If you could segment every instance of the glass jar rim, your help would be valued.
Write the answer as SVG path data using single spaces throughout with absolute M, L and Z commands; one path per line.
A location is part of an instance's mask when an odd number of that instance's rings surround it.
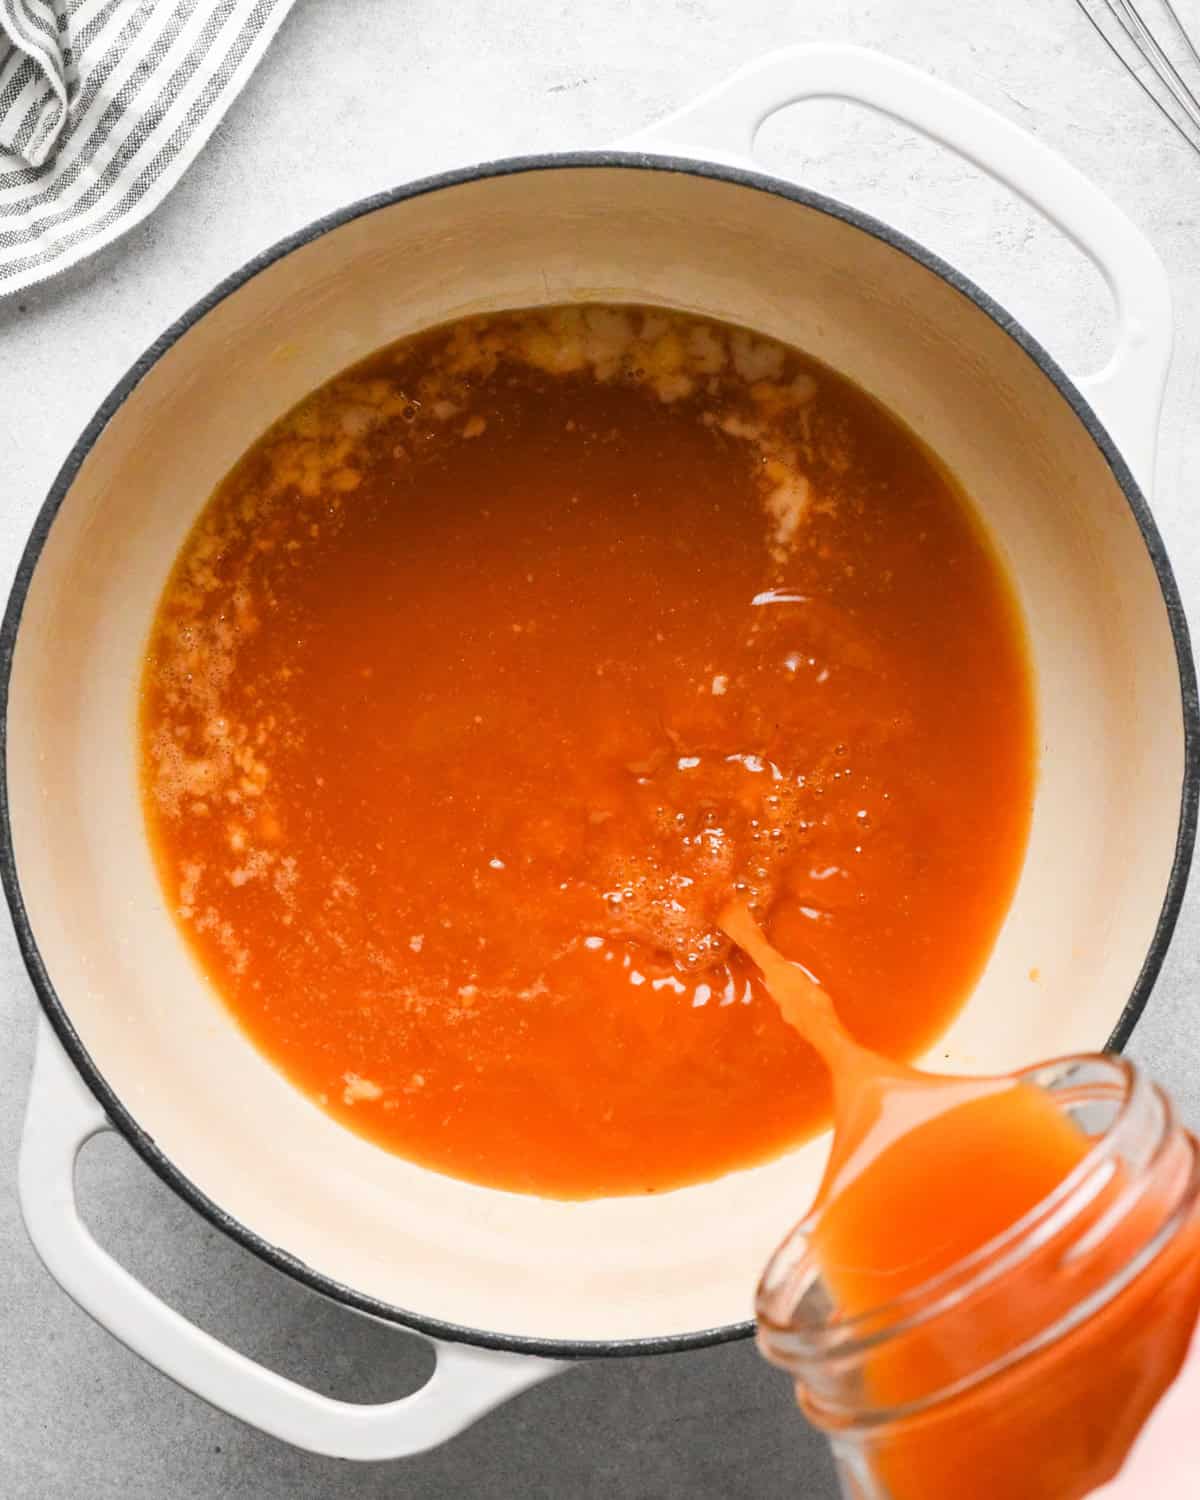
M 1053 1191 L 1015 1222 L 956 1263 L 880 1306 L 843 1319 L 815 1320 L 807 1327 L 775 1315 L 772 1306 L 780 1293 L 770 1285 L 773 1272 L 781 1272 L 793 1284 L 798 1271 L 804 1272 L 805 1286 L 788 1299 L 793 1308 L 819 1275 L 811 1249 L 812 1229 L 821 1210 L 815 1209 L 799 1222 L 772 1257 L 759 1284 L 755 1303 L 760 1329 L 786 1343 L 789 1352 L 803 1360 L 855 1359 L 887 1340 L 909 1332 L 945 1312 L 1014 1269 L 1035 1252 L 1038 1243 L 1079 1212 L 1110 1179 L 1129 1124 L 1139 1073 L 1125 1058 L 1112 1054 L 1069 1054 L 1002 1077 L 1047 1088 L 1049 1075 L 1065 1076 L 1083 1066 L 1102 1067 L 1110 1076 L 1090 1083 L 1089 1092 L 1118 1100 L 1116 1113 L 1088 1151 Z

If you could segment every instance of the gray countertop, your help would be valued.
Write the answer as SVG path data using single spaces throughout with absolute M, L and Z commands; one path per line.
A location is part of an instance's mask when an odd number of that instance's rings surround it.
M 34 513 L 73 440 L 134 357 L 189 304 L 263 246 L 347 201 L 439 169 L 512 153 L 604 145 L 686 101 L 746 60 L 786 42 L 825 37 L 880 47 L 973 92 L 1064 153 L 1113 195 L 1148 233 L 1169 267 L 1176 299 L 1177 346 L 1163 426 L 1155 508 L 1190 610 L 1200 598 L 1200 529 L 1188 480 L 1200 461 L 1200 424 L 1194 420 L 1200 352 L 1200 165 L 1115 66 L 1070 0 L 593 0 L 467 0 L 448 5 L 432 0 L 299 1 L 261 66 L 182 184 L 143 227 L 64 277 L 0 303 L 0 569 L 6 589 Z M 15 1163 L 32 1051 L 35 1003 L 5 914 L 0 935 L 0 1496 L 14 1500 L 316 1500 L 518 1495 L 553 1500 L 685 1496 L 830 1500 L 836 1490 L 826 1453 L 792 1409 L 787 1384 L 744 1344 L 684 1356 L 594 1364 L 527 1392 L 439 1451 L 401 1463 L 352 1467 L 299 1454 L 209 1409 L 139 1362 L 78 1312 L 40 1267 L 24 1235 L 15 1196 Z M 784 112 L 765 128 L 759 144 L 765 165 L 874 211 L 954 262 L 1010 308 L 1075 372 L 1100 363 L 1109 334 L 1110 306 L 1101 278 L 1039 218 L 965 164 L 889 125 L 838 105 L 814 104 Z M 189 1211 L 110 1137 L 85 1152 L 80 1174 L 84 1212 L 98 1237 L 183 1312 L 279 1370 L 349 1399 L 385 1399 L 419 1384 L 428 1357 L 415 1340 L 328 1306 L 253 1260 Z M 1172 1089 L 1193 1125 L 1200 1123 L 1200 1039 L 1193 1000 L 1200 949 L 1200 890 L 1187 902 L 1167 964 L 1130 1050 Z

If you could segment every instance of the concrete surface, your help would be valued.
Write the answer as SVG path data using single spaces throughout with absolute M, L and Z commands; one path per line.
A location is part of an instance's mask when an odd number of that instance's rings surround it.
M 128 364 L 177 313 L 262 246 L 348 200 L 440 168 L 503 154 L 605 143 L 687 100 L 743 61 L 784 42 L 822 36 L 882 47 L 967 88 L 1061 150 L 1113 194 L 1149 233 L 1169 266 L 1177 297 L 1178 345 L 1163 433 L 1156 509 L 1190 606 L 1200 600 L 1200 532 L 1189 481 L 1200 457 L 1196 402 L 1200 338 L 1200 162 L 1159 121 L 1066 0 L 591 0 L 355 0 L 354 4 L 300 0 L 262 66 L 184 182 L 145 226 L 66 277 L 0 304 L 0 571 L 6 588 L 33 513 L 73 439 Z M 685 1497 L 828 1500 L 836 1493 L 825 1451 L 792 1410 L 786 1384 L 744 1345 L 664 1360 L 597 1364 L 529 1392 L 441 1451 L 404 1463 L 356 1468 L 304 1457 L 200 1405 L 116 1345 L 59 1293 L 28 1248 L 14 1196 L 15 1159 L 31 1055 L 35 1004 L 5 917 L 0 934 L 0 1489 L 2 1500 L 304 1500 L 519 1496 L 550 1500 Z M 956 262 L 1014 311 L 1076 370 L 1100 362 L 1110 314 L 1101 281 L 1044 223 L 964 165 L 881 123 L 823 104 L 790 111 L 762 133 L 766 163 L 873 210 Z M 381 1399 L 417 1384 L 425 1356 L 413 1340 L 322 1305 L 200 1224 L 118 1144 L 109 1140 L 88 1152 L 81 1173 L 86 1214 L 101 1239 L 182 1310 L 282 1370 L 346 1397 Z M 1193 1124 L 1200 1124 L 1200 1036 L 1193 1003 L 1200 952 L 1200 890 L 1189 902 L 1167 966 L 1132 1049 L 1176 1092 Z

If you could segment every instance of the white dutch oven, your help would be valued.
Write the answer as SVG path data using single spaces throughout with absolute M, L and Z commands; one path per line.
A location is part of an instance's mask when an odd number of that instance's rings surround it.
M 104 1326 L 187 1388 L 278 1437 L 315 1451 L 369 1460 L 407 1454 L 441 1441 L 502 1399 L 577 1357 L 687 1349 L 742 1335 L 761 1264 L 818 1181 L 823 1142 L 708 1184 L 658 1196 L 570 1204 L 504 1194 L 441 1177 L 370 1146 L 308 1103 L 245 1042 L 184 951 L 156 882 L 143 833 L 135 770 L 135 687 L 148 624 L 173 557 L 214 484 L 263 428 L 314 386 L 386 342 L 464 313 L 577 298 L 671 304 L 751 326 L 806 349 L 858 382 L 901 416 L 967 485 L 1012 570 L 1028 624 L 1037 679 L 1041 757 L 1033 830 L 1019 888 L 986 974 L 937 1050 L 960 1068 L 995 1070 L 1124 1041 L 1149 993 L 1182 895 L 1196 815 L 1195 692 L 1183 614 L 1141 487 L 1151 486 L 1156 419 L 1170 346 L 1168 289 L 1156 255 L 1119 211 L 1063 161 L 991 112 L 904 66 L 854 48 L 802 47 L 769 56 L 617 152 L 508 161 L 427 181 L 351 208 L 274 249 L 216 290 L 150 349 L 97 415 L 60 474 L 25 552 L 3 633 L 8 738 L 3 871 L 19 937 L 45 1011 L 21 1158 L 20 1192 L 29 1233 L 52 1274 Z M 772 111 L 816 95 L 858 100 L 945 142 L 1021 192 L 1096 260 L 1117 297 L 1118 348 L 1104 372 L 1074 385 L 1023 330 L 947 266 L 862 214 L 752 171 L 754 132 Z M 378 1407 L 352 1406 L 315 1395 L 231 1351 L 169 1310 L 97 1247 L 76 1215 L 71 1173 L 82 1142 L 114 1128 L 195 1208 L 271 1263 L 341 1302 L 426 1333 L 437 1345 L 437 1373 L 418 1395 Z

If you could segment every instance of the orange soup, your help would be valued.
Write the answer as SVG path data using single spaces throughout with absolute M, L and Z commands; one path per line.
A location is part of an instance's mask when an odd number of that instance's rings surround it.
M 389 347 L 316 391 L 255 443 L 213 495 L 185 544 L 156 614 L 145 664 L 141 721 L 145 811 L 166 897 L 207 976 L 253 1042 L 316 1104 L 376 1143 L 434 1169 L 496 1187 L 568 1198 L 667 1190 L 772 1157 L 825 1123 L 828 1077 L 715 924 L 731 895 L 746 896 L 780 947 L 803 955 L 860 1041 L 898 1058 L 928 1047 L 969 991 L 1002 921 L 1022 859 L 1033 792 L 1033 700 L 1019 617 L 1001 568 L 961 492 L 912 434 L 857 387 L 795 350 L 729 326 L 656 309 L 598 306 L 532 310 L 462 321 Z

